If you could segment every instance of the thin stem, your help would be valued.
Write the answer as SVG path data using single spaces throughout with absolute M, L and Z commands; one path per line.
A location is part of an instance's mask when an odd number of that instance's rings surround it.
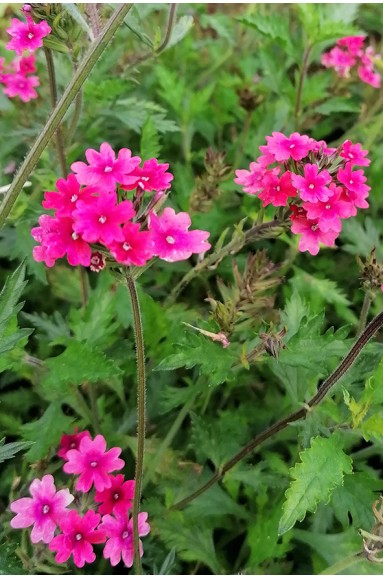
M 222 247 L 210 254 L 187 273 L 173 289 L 170 293 L 167 302 L 169 304 L 174 302 L 178 296 L 193 279 L 198 276 L 201 271 L 208 268 L 214 268 L 220 263 L 222 259 L 229 255 L 233 255 L 242 249 L 244 245 L 253 240 L 260 238 L 276 237 L 283 232 L 286 226 L 284 222 L 275 219 L 262 224 L 256 224 L 240 236 L 235 235 L 231 241 Z
M 57 103 L 58 97 L 57 91 L 57 87 L 54 63 L 52 52 L 49 48 L 44 47 L 44 51 L 46 59 L 49 84 L 52 109 L 54 109 Z M 63 138 L 61 128 L 59 124 L 58 126 L 55 135 L 57 153 L 61 169 L 61 173 L 63 178 L 65 178 L 67 174 L 66 156 L 65 151 Z
M 99 15 L 98 11 L 97 4 L 93 3 L 89 3 L 88 5 L 87 3 L 87 10 L 90 18 L 92 31 L 95 38 L 99 36 L 101 28 Z
M 157 54 L 161 53 L 166 47 L 168 45 L 174 25 L 176 15 L 177 5 L 178 4 L 170 4 L 168 19 L 164 38 L 160 45 L 156 51 Z
M 302 65 L 300 73 L 298 85 L 297 96 L 294 113 L 295 124 L 295 128 L 298 129 L 299 127 L 299 123 L 301 111 L 301 106 L 303 90 L 304 80 L 307 72 L 309 59 L 312 48 L 313 47 L 309 45 L 304 52 Z
M 97 62 L 116 32 L 118 28 L 131 8 L 133 4 L 120 4 L 105 26 L 99 37 L 94 41 L 68 86 L 46 123 L 42 131 L 24 160 L 9 189 L 0 208 L 0 227 L 2 227 L 30 174 L 39 160 L 42 153 L 45 149 L 61 122 L 66 112 Z
M 364 297 L 362 308 L 360 315 L 359 325 L 358 330 L 358 335 L 360 335 L 363 331 L 366 325 L 367 321 L 368 315 L 372 301 L 371 293 L 368 291 L 366 291 Z
M 335 575 L 349 568 L 358 562 L 360 562 L 363 557 L 363 552 L 361 551 L 345 558 L 335 563 L 327 568 L 323 571 L 318 574 L 320 575 Z
M 371 339 L 383 326 L 383 312 L 380 312 L 370 323 L 362 333 L 338 366 L 323 383 L 315 395 L 300 409 L 275 423 L 259 434 L 254 438 L 227 462 L 212 476 L 212 478 L 192 494 L 171 507 L 172 510 L 176 510 L 181 509 L 191 502 L 206 491 L 217 482 L 221 480 L 228 471 L 244 458 L 253 452 L 256 447 L 277 433 L 283 430 L 290 424 L 306 417 L 313 407 L 319 404 L 327 395 L 333 387 L 345 374 L 351 367 L 363 349 Z
M 126 277 L 127 284 L 131 300 L 133 317 L 133 323 L 136 347 L 137 367 L 137 451 L 135 477 L 135 491 L 133 505 L 133 515 L 134 555 L 134 564 L 136 574 L 142 574 L 139 545 L 138 515 L 139 515 L 143 473 L 145 437 L 145 420 L 146 387 L 145 364 L 145 355 L 140 308 L 136 286 L 134 279 L 128 273 Z

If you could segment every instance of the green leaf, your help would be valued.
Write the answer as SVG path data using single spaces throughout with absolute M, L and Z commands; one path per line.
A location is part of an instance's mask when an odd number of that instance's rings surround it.
M 373 526 L 374 518 L 372 511 L 372 503 L 376 500 L 377 494 L 382 488 L 382 484 L 381 480 L 372 478 L 365 473 L 357 472 L 356 473 L 344 476 L 344 486 L 336 488 L 331 497 L 331 504 L 334 510 L 335 515 L 344 527 L 350 525 L 349 513 L 352 518 L 352 525 L 357 529 L 362 528 L 367 529 Z
M 63 3 L 63 9 L 67 11 L 73 19 L 81 27 L 83 31 L 85 31 L 91 41 L 93 41 L 94 37 L 93 33 L 91 29 L 80 10 L 78 8 L 75 3 Z M 97 10 L 97 7 L 94 8 Z
M 345 112 L 356 113 L 360 112 L 360 103 L 354 102 L 349 98 L 337 97 L 332 97 L 332 98 L 321 104 L 314 109 L 321 114 L 325 115 L 329 115 L 336 112 Z
M 285 337 L 286 344 L 293 336 L 297 334 L 301 325 L 303 320 L 309 316 L 309 310 L 306 303 L 302 299 L 298 291 L 295 289 L 291 297 L 287 302 L 281 317 L 281 322 L 287 329 L 287 333 Z
M 352 470 L 352 459 L 342 451 L 339 437 L 334 435 L 329 438 L 317 437 L 313 439 L 310 447 L 300 453 L 301 462 L 297 464 L 289 471 L 293 479 L 286 493 L 286 498 L 283 508 L 283 514 L 279 524 L 279 534 L 283 534 L 292 528 L 297 521 L 302 521 L 308 511 L 314 513 L 319 503 L 328 503 L 335 488 L 343 484 L 344 474 L 350 474 Z
M 380 231 L 370 217 L 366 217 L 361 223 L 355 219 L 344 220 L 342 231 L 342 237 L 349 242 L 343 245 L 344 250 L 352 254 L 367 257 L 375 246 L 376 247 L 378 256 L 381 255 L 380 246 L 381 246 L 380 237 Z
M 166 50 L 181 42 L 184 37 L 188 34 L 193 26 L 194 22 L 192 15 L 183 15 L 176 23 L 173 28 L 169 41 L 166 47 Z
M 8 277 L 0 294 L 0 354 L 13 350 L 20 341 L 31 334 L 33 330 L 25 329 L 17 329 L 16 317 L 24 303 L 18 303 L 21 294 L 26 285 L 25 276 L 25 265 L 21 264 L 10 277 Z
M 160 154 L 160 148 L 159 135 L 151 117 L 148 117 L 143 126 L 141 134 L 140 155 L 143 159 L 150 159 L 154 157 L 158 158 Z
M 49 450 L 58 445 L 62 434 L 70 431 L 74 419 L 63 414 L 60 402 L 54 402 L 49 406 L 40 419 L 36 421 L 22 425 L 21 430 L 25 439 L 35 442 L 26 454 L 27 458 L 31 463 L 47 457 Z
M 30 447 L 34 442 L 13 442 L 5 444 L 5 437 L 0 442 L 0 464 L 6 460 L 11 459 L 16 456 L 14 455 L 21 451 Z
M 0 575 L 25 575 L 30 573 L 26 570 L 25 570 L 21 561 L 19 557 L 15 553 L 19 545 L 12 543 L 2 543 L 0 546 Z

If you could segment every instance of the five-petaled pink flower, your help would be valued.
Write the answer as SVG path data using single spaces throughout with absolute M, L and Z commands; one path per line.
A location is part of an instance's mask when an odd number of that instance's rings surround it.
M 152 237 L 154 254 L 166 261 L 173 262 L 188 259 L 193 253 L 200 254 L 210 249 L 210 244 L 206 241 L 209 236 L 209 232 L 198 230 L 189 231 L 191 220 L 189 214 L 185 212 L 175 213 L 174 208 L 166 207 L 160 217 L 151 212 L 149 223 L 149 227 Z
M 38 97 L 35 87 L 39 85 L 39 80 L 37 76 L 26 76 L 20 73 L 10 74 L 5 75 L 4 82 L 5 85 L 4 92 L 9 98 L 13 98 L 17 96 L 24 102 L 27 102 Z
M 333 194 L 326 202 L 308 203 L 304 203 L 302 207 L 306 210 L 308 219 L 317 221 L 320 229 L 324 232 L 331 230 L 333 231 L 340 232 L 342 227 L 341 220 L 348 218 L 357 214 L 356 208 L 353 204 L 342 199 L 343 187 L 337 187 L 334 183 L 329 186 L 333 190 Z
M 265 175 L 263 180 L 264 188 L 262 192 L 258 196 L 263 202 L 264 207 L 270 204 L 274 206 L 287 206 L 289 198 L 295 197 L 297 194 L 297 190 L 292 186 L 291 179 L 292 174 L 288 171 L 287 171 L 279 178 L 271 172 Z
M 112 566 L 116 566 L 122 559 L 125 565 L 130 568 L 133 564 L 134 558 L 133 524 L 133 520 L 129 519 L 127 515 L 116 514 L 116 518 L 110 515 L 103 516 L 101 525 L 98 527 L 106 534 L 107 538 L 103 553 L 104 558 L 109 559 Z M 138 526 L 139 536 L 146 536 L 150 531 L 150 525 L 146 522 L 148 515 L 145 511 L 138 515 Z M 143 553 L 143 547 L 140 539 L 139 544 L 140 557 L 142 557 Z
M 85 437 L 91 437 L 89 431 L 85 430 L 86 431 L 79 432 L 76 426 L 73 434 L 63 434 L 60 441 L 59 450 L 57 453 L 58 456 L 65 460 L 67 459 L 67 452 L 72 449 L 78 449 L 81 441 Z
M 86 158 L 89 164 L 80 161 L 72 163 L 71 168 L 76 175 L 78 182 L 85 185 L 97 185 L 106 192 L 114 191 L 116 183 L 120 183 L 128 184 L 136 182 L 137 176 L 129 176 L 139 164 L 141 160 L 139 157 L 132 157 L 130 150 L 126 148 L 120 149 L 118 153 L 117 159 L 114 151 L 108 143 L 105 142 L 100 145 L 100 152 L 93 149 L 87 149 L 85 153 Z
M 127 180 L 129 182 L 121 184 L 121 188 L 127 190 L 132 190 L 137 187 L 143 191 L 160 191 L 168 189 L 171 185 L 170 184 L 174 177 L 170 172 L 166 172 L 169 167 L 169 163 L 158 163 L 158 159 L 152 158 L 144 162 L 142 167 L 137 166 L 129 176 Z M 137 177 L 135 181 L 133 181 L 133 177 Z
M 17 529 L 22 528 L 26 528 L 33 525 L 31 536 L 32 543 L 36 543 L 40 541 L 47 543 L 51 542 L 56 528 L 67 511 L 67 506 L 73 501 L 74 497 L 70 494 L 69 489 L 64 489 L 57 491 L 54 482 L 53 476 L 49 474 L 44 476 L 41 480 L 37 479 L 33 480 L 29 488 L 32 498 L 22 498 L 15 501 L 10 504 L 11 511 L 17 514 L 11 521 L 11 527 Z
M 365 158 L 368 154 L 368 150 L 363 150 L 359 143 L 353 144 L 350 140 L 346 140 L 343 144 L 340 156 L 345 159 L 349 162 L 351 166 L 355 165 L 364 166 L 370 166 L 370 159 Z
M 288 137 L 279 132 L 273 132 L 271 137 L 267 135 L 266 139 L 268 144 L 267 147 L 268 152 L 272 154 L 277 162 L 282 162 L 286 161 L 291 158 L 296 161 L 300 161 L 307 156 L 311 149 L 314 141 L 306 135 L 301 135 L 297 132 L 293 133 Z
M 308 219 L 302 216 L 292 220 L 291 232 L 301 235 L 299 242 L 299 250 L 303 252 L 307 251 L 312 255 L 317 255 L 319 251 L 319 247 L 320 243 L 330 247 L 335 245 L 335 241 L 339 234 L 338 232 L 331 230 L 325 232 L 321 230 L 317 221 Z
M 69 174 L 66 180 L 62 178 L 57 180 L 56 185 L 57 191 L 46 191 L 41 205 L 46 209 L 54 209 L 56 212 L 56 216 L 65 217 L 70 217 L 76 207 L 77 201 L 82 200 L 80 201 L 88 202 L 94 199 L 94 194 L 99 190 L 95 187 L 86 187 L 82 188 L 73 174 Z
M 75 220 L 73 227 L 76 233 L 81 234 L 84 240 L 91 243 L 101 242 L 107 245 L 115 241 L 124 241 L 124 236 L 120 225 L 124 223 L 135 216 L 135 212 L 131 201 L 127 200 L 117 204 L 117 196 L 115 192 L 104 194 L 87 201 L 78 200 L 76 209 L 73 213 Z
M 134 497 L 135 481 L 131 480 L 124 481 L 124 477 L 121 473 L 116 476 L 110 476 L 111 486 L 103 491 L 97 491 L 95 495 L 95 501 L 101 503 L 98 509 L 100 514 L 110 514 L 112 513 L 124 515 L 126 516 L 129 509 L 132 505 Z
M 96 529 L 100 521 L 100 515 L 89 509 L 82 518 L 75 510 L 69 512 L 60 520 L 60 528 L 62 533 L 52 539 L 49 546 L 50 551 L 57 552 L 55 558 L 57 563 L 61 564 L 67 561 L 72 554 L 74 563 L 77 567 L 82 568 L 87 563 L 93 563 L 96 558 L 92 544 L 101 544 L 105 542 L 105 535 L 102 530 Z
M 154 253 L 152 239 L 150 232 L 146 231 L 140 231 L 140 224 L 128 222 L 122 228 L 123 239 L 113 242 L 108 245 L 111 255 L 115 258 L 117 262 L 129 265 L 143 266 L 149 260 L 153 257 Z
M 66 473 L 73 474 L 81 474 L 76 485 L 76 490 L 84 492 L 88 492 L 94 483 L 94 485 L 97 491 L 101 491 L 112 486 L 109 473 L 123 469 L 124 461 L 118 457 L 121 453 L 121 448 L 114 447 L 107 451 L 105 438 L 101 435 L 97 435 L 93 440 L 87 436 L 82 439 L 78 450 L 74 449 L 68 451 L 66 457 L 67 461 L 63 468 Z
M 17 57 L 13 60 L 10 65 L 14 72 L 24 75 L 32 74 L 36 72 L 36 65 L 35 67 L 36 59 L 36 55 L 32 54 L 28 56 Z
M 266 172 L 265 167 L 261 165 L 257 162 L 251 162 L 249 168 L 251 170 L 239 169 L 235 171 L 236 177 L 234 180 L 234 182 L 243 186 L 244 192 L 253 195 L 257 193 L 262 190 L 263 186 L 263 178 Z M 270 161 L 273 162 L 273 159 Z
M 39 23 L 35 23 L 30 15 L 26 15 L 27 23 L 15 18 L 11 20 L 11 26 L 5 31 L 12 37 L 5 47 L 9 50 L 15 50 L 17 54 L 21 55 L 26 50 L 33 52 L 38 48 L 43 47 L 43 38 L 47 36 L 52 30 L 46 21 L 42 21 Z
M 293 186 L 297 189 L 299 189 L 302 200 L 314 203 L 318 201 L 326 201 L 332 195 L 332 191 L 327 186 L 332 180 L 328 171 L 326 170 L 319 171 L 317 164 L 306 164 L 304 167 L 304 176 L 293 174 L 291 178 Z
M 339 169 L 337 175 L 338 181 L 346 187 L 347 191 L 347 195 L 357 208 L 366 208 L 369 206 L 366 200 L 365 200 L 368 195 L 370 188 L 366 183 L 366 178 L 363 170 L 352 171 L 351 163 L 347 163 L 344 169 Z

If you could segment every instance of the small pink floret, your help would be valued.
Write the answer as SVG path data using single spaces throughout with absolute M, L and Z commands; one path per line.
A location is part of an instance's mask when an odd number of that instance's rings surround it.
M 27 14 L 26 15 L 27 23 L 15 18 L 12 19 L 10 27 L 5 31 L 12 37 L 5 47 L 9 50 L 15 50 L 17 54 L 21 55 L 25 51 L 33 52 L 37 49 L 43 46 L 43 38 L 47 36 L 52 30 L 46 21 L 42 21 L 39 23 L 34 23 L 33 19 Z
M 78 428 L 76 427 L 73 434 L 63 434 L 60 441 L 59 450 L 57 453 L 58 456 L 65 460 L 67 459 L 67 452 L 72 449 L 78 449 L 81 441 L 85 437 L 91 437 L 89 431 L 86 430 L 78 433 Z
M 98 509 L 99 513 L 104 515 L 113 513 L 117 514 L 126 515 L 128 511 L 131 507 L 134 499 L 135 483 L 134 479 L 125 481 L 124 477 L 121 473 L 116 476 L 110 476 L 111 486 L 103 491 L 97 491 L 95 497 L 95 501 L 101 503 Z
M 109 559 L 112 566 L 116 566 L 122 559 L 124 563 L 128 568 L 132 567 L 134 559 L 133 522 L 127 515 L 116 514 L 116 517 L 109 515 L 103 516 L 101 525 L 99 526 L 100 530 L 104 532 L 107 538 L 103 553 L 104 559 Z M 146 520 L 149 515 L 145 512 L 141 512 L 138 516 L 138 524 L 139 536 L 146 536 L 150 531 L 150 527 Z M 143 555 L 143 547 L 140 539 L 139 545 L 140 557 Z

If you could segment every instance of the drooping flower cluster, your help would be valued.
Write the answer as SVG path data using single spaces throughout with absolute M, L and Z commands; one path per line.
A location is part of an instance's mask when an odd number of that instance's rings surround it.
M 290 209 L 289 217 L 292 221 L 291 232 L 301 235 L 299 245 L 299 251 L 309 251 L 313 256 L 318 253 L 320 243 L 333 247 L 342 227 L 342 220 L 356 215 L 358 208 L 368 208 L 367 198 L 370 188 L 366 183 L 364 171 L 360 169 L 355 170 L 355 166 L 368 166 L 370 162 L 367 157 L 368 151 L 363 151 L 360 144 L 354 144 L 348 140 L 336 149 L 328 147 L 324 141 L 317 141 L 305 135 L 294 133 L 288 137 L 281 133 L 275 132 L 266 137 L 267 145 L 259 147 L 263 154 L 254 162 L 250 163 L 249 170 L 236 170 L 235 182 L 243 186 L 243 191 L 251 195 L 257 195 L 263 202 L 263 207 L 271 204 L 276 207 L 286 207 Z
M 123 148 L 116 154 L 108 143 L 102 143 L 99 151 L 87 149 L 85 155 L 88 162 L 75 162 L 70 166 L 73 172 L 65 179 L 59 179 L 56 184 L 57 191 L 45 193 L 43 208 L 54 211 L 54 216 L 43 214 L 39 220 L 39 227 L 32 229 L 32 237 L 41 244 L 34 248 L 33 254 L 36 261 L 44 261 L 48 267 L 52 267 L 57 259 L 66 256 L 69 264 L 89 267 L 94 271 L 100 271 L 105 265 L 106 259 L 125 265 L 143 266 L 155 256 L 169 262 L 173 262 L 187 259 L 193 254 L 203 253 L 209 249 L 208 232 L 198 230 L 188 231 L 192 221 L 187 213 L 175 213 L 174 209 L 167 207 L 158 215 L 159 209 L 166 197 L 165 191 L 169 188 L 174 175 L 167 171 L 169 164 L 160 163 L 155 159 L 145 160 L 141 165 L 141 157 L 133 156 L 129 149 Z M 147 204 L 145 193 L 150 191 L 154 193 Z
M 6 48 L 10 51 L 16 51 L 16 57 L 6 66 L 4 57 L 0 59 L 0 83 L 4 85 L 3 92 L 10 98 L 19 97 L 24 103 L 39 97 L 35 89 L 39 84 L 39 78 L 33 73 L 36 73 L 36 60 L 34 52 L 43 45 L 43 38 L 47 36 L 52 30 L 46 21 L 35 23 L 29 13 L 30 9 L 30 5 L 25 5 L 23 9 L 26 18 L 26 22 L 16 18 L 12 19 L 11 26 L 7 29 L 7 33 L 11 36 L 11 40 L 7 43 Z
M 95 503 L 93 508 L 82 511 L 67 508 L 74 502 L 81 504 L 82 500 L 76 499 L 67 488 L 56 491 L 53 475 L 48 474 L 32 481 L 29 490 L 31 497 L 20 498 L 10 504 L 10 510 L 17 514 L 11 521 L 11 526 L 16 529 L 32 527 L 31 536 L 32 543 L 42 542 L 49 545 L 49 549 L 56 553 L 56 562 L 60 564 L 67 562 L 72 555 L 75 566 L 81 568 L 87 563 L 93 563 L 97 557 L 92 548 L 94 544 L 104 544 L 103 556 L 114 566 L 122 560 L 127 567 L 132 567 L 134 556 L 133 521 L 129 514 L 134 498 L 135 483 L 132 479 L 125 481 L 123 474 L 110 475 L 124 467 L 124 461 L 119 458 L 122 449 L 117 447 L 107 450 L 105 439 L 99 434 L 93 440 L 88 431 L 80 432 L 75 431 L 72 435 L 62 435 L 58 456 L 65 461 L 63 472 L 79 475 L 76 486 L 76 492 L 89 493 L 93 485 L 96 492 L 91 494 Z M 150 531 L 146 512 L 141 512 L 138 516 L 139 537 L 146 536 Z M 140 555 L 143 556 L 143 547 L 140 539 Z M 89 507 L 89 498 L 86 502 Z
M 337 41 L 337 45 L 329 51 L 323 54 L 321 58 L 321 64 L 327 68 L 333 68 L 340 78 L 348 78 L 352 69 L 357 68 L 357 72 L 361 81 L 370 85 L 375 88 L 379 88 L 381 84 L 381 75 L 374 69 L 374 59 L 380 58 L 371 46 L 364 48 L 365 36 L 352 36 L 342 38 Z

